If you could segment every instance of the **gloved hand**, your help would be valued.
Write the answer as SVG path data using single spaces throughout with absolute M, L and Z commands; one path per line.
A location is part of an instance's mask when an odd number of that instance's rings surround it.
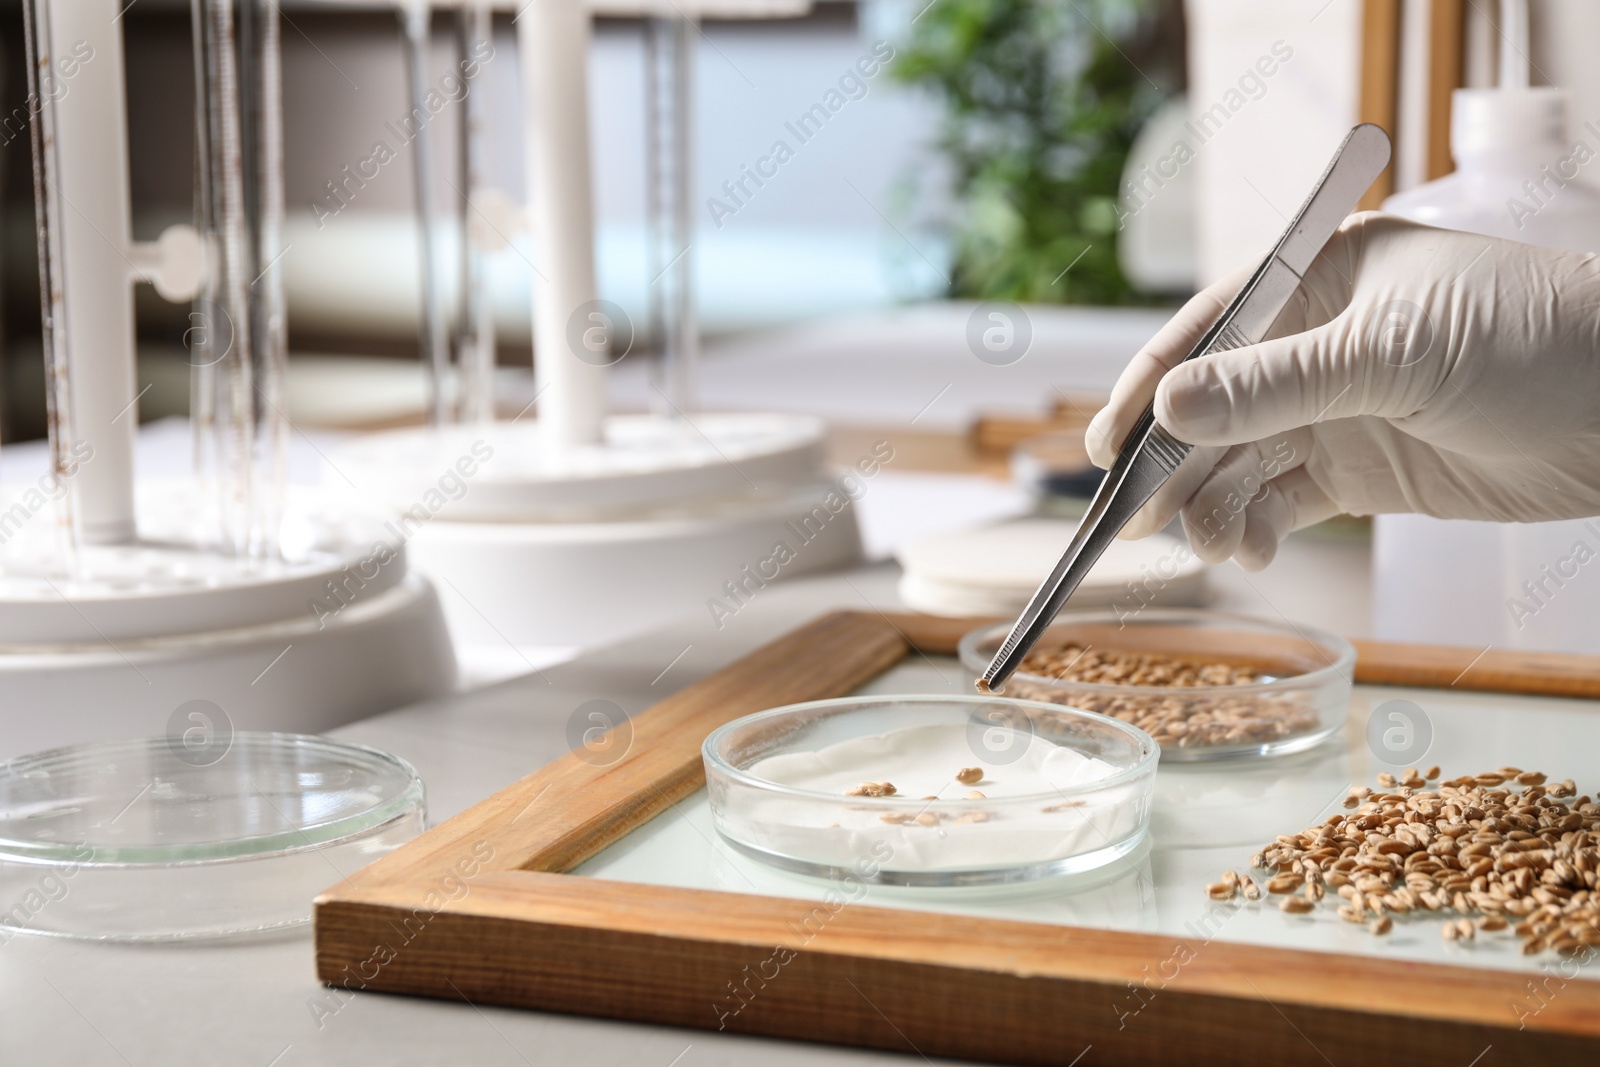
M 1266 342 L 1177 365 L 1254 268 L 1243 268 L 1195 296 L 1132 360 L 1087 431 L 1088 453 L 1097 465 L 1109 468 L 1126 434 L 1154 395 L 1156 420 L 1176 438 L 1199 446 L 1124 531 L 1124 537 L 1142 537 L 1165 526 L 1180 509 L 1187 535 L 1200 558 L 1214 563 L 1233 556 L 1250 571 L 1268 565 L 1286 533 L 1334 515 L 1413 511 L 1446 518 L 1531 521 L 1600 515 L 1600 258 L 1424 226 L 1378 212 L 1349 217 L 1312 266 Z

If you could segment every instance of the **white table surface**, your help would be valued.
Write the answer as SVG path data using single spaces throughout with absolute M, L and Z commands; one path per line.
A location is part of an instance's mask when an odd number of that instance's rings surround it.
M 18 937 L 0 945 L 0 1064 L 150 1065 L 225 1064 L 255 1067 L 371 1062 L 393 1067 L 415 1064 L 617 1064 L 688 1067 L 717 1064 L 904 1063 L 889 1054 L 381 995 L 359 995 L 322 1023 L 310 1004 L 325 992 L 314 978 L 309 931 L 277 940 L 188 946 L 115 946 Z M 379 747 L 412 760 L 428 785 L 431 823 L 448 817 L 564 752 L 567 720 L 583 701 L 604 696 L 632 714 L 821 612 L 834 608 L 894 607 L 894 570 L 881 566 L 770 587 L 717 631 L 707 613 L 695 612 L 674 625 L 505 683 L 364 720 L 335 735 Z M 1218 572 L 1218 605 L 1301 619 L 1345 631 L 1365 627 L 1365 545 L 1303 536 L 1291 542 L 1277 566 L 1258 576 Z

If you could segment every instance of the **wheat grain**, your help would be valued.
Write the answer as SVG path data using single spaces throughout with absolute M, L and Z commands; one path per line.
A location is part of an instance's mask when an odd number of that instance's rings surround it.
M 1345 811 L 1299 833 L 1281 835 L 1250 858 L 1253 867 L 1271 872 L 1265 889 L 1284 897 L 1279 908 L 1298 915 L 1312 911 L 1327 885 L 1337 893 L 1339 918 L 1381 934 L 1393 928 L 1392 914 L 1446 913 L 1440 936 L 1448 940 L 1473 940 L 1478 931 L 1500 931 L 1512 924 L 1526 954 L 1550 949 L 1571 956 L 1600 947 L 1600 804 L 1578 793 L 1571 779 L 1549 784 L 1546 774 L 1513 767 L 1442 781 L 1427 790 L 1409 784 L 1419 778 L 1432 782 L 1440 778 L 1439 767 L 1422 774 L 1408 767 L 1400 779 L 1386 773 L 1378 775 L 1379 790 L 1352 787 Z M 1255 882 L 1235 875 L 1233 884 L 1249 891 Z

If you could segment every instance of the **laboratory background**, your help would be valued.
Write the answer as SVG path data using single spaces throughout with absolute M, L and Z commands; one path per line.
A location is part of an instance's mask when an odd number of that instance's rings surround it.
M 1600 6 L 1581 0 L 0 0 L 0 1064 L 307 1064 L 1347 1064 L 1394 1056 L 1456 1065 L 1593 1062 L 1600 1047 L 1600 516 L 1580 446 L 1548 396 L 1584 406 L 1600 282 Z M 1378 505 L 1388 457 L 1411 504 L 1476 484 L 1452 462 L 1416 467 L 1392 437 L 1340 474 L 1338 425 L 1377 417 L 1301 367 L 1306 417 L 1227 442 L 1183 436 L 1155 383 L 1249 348 L 1265 355 L 1212 392 L 1259 420 L 1282 339 L 1339 319 L 1367 392 L 1450 365 L 1460 455 L 1493 454 L 1543 485 L 1491 483 L 1477 508 Z M 1472 367 L 1502 356 L 1522 369 L 1473 390 Z

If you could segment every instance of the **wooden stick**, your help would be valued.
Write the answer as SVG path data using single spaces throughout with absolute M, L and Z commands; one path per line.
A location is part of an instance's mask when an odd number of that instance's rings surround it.
M 1358 121 L 1376 123 L 1394 138 L 1397 134 L 1401 10 L 1399 0 L 1363 0 L 1361 22 L 1361 46 Z M 1394 165 L 1392 161 L 1360 200 L 1358 207 L 1363 210 L 1376 209 L 1394 190 Z
M 1426 179 L 1430 181 L 1454 171 L 1450 140 L 1452 94 L 1462 83 L 1464 40 L 1464 0 L 1431 0 L 1429 30 Z

